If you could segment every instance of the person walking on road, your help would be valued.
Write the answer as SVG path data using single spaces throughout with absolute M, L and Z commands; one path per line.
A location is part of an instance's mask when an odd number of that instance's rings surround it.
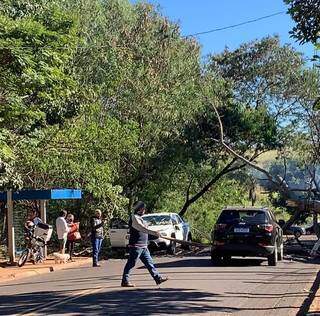
M 127 262 L 124 268 L 122 280 L 121 285 L 123 287 L 134 287 L 134 285 L 129 281 L 129 277 L 132 270 L 136 264 L 139 258 L 144 264 L 155 281 L 158 286 L 169 279 L 166 277 L 162 277 L 155 267 L 152 258 L 148 249 L 148 234 L 153 235 L 159 237 L 161 236 L 160 232 L 156 231 L 150 230 L 145 222 L 142 217 L 145 213 L 145 204 L 140 201 L 135 204 L 134 208 L 134 212 L 131 217 L 129 221 L 130 236 L 128 245 L 129 251 L 129 257 Z
M 70 229 L 66 221 L 67 212 L 64 210 L 63 210 L 59 213 L 59 217 L 56 220 L 56 226 L 59 243 L 59 250 L 61 254 L 64 254 L 66 245 L 68 232 L 70 231 Z
M 91 238 L 92 246 L 93 252 L 92 250 L 93 262 L 93 267 L 100 267 L 100 264 L 98 263 L 99 259 L 99 255 L 101 248 L 104 233 L 103 228 L 102 212 L 98 209 L 95 210 L 95 214 L 96 215 L 91 218 Z

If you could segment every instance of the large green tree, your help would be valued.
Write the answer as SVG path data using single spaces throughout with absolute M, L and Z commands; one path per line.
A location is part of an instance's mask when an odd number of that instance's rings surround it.
M 288 12 L 296 23 L 291 33 L 300 43 L 310 42 L 316 44 L 320 44 L 318 43 L 320 36 L 320 0 L 307 0 L 309 1 L 301 0 L 283 0 L 288 6 Z
M 0 167 L 1 171 L 0 178 L 1 187 L 8 186 L 22 185 L 20 174 L 15 172 L 16 156 L 16 145 L 21 139 L 25 139 L 33 131 L 53 124 L 62 123 L 66 118 L 74 116 L 77 112 L 78 108 L 75 79 L 68 66 L 72 59 L 77 41 L 75 33 L 76 24 L 72 17 L 66 14 L 58 6 L 52 5 L 45 8 L 41 15 L 27 16 L 14 10 L 14 4 L 20 3 L 15 1 L 4 1 L 1 6 L 0 13 L 0 114 L 1 118 L 0 127 Z

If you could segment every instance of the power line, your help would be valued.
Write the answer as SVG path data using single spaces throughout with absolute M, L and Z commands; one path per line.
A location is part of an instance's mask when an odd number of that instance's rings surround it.
M 236 24 L 223 27 L 217 28 L 211 30 L 195 33 L 187 35 L 184 37 L 189 37 L 207 34 L 224 30 L 233 28 L 244 25 L 256 22 L 261 20 L 266 19 L 279 15 L 286 13 L 285 11 L 281 11 L 272 14 L 260 17 L 255 19 L 249 20 Z
M 281 11 L 272 14 L 260 17 L 255 19 L 249 20 L 236 24 L 210 30 L 191 34 L 184 36 L 185 38 L 190 37 L 207 34 L 237 27 L 240 26 L 256 22 L 261 20 L 270 18 L 279 15 L 286 13 L 285 11 Z M 47 48 L 64 49 L 68 49 L 71 47 L 65 46 L 56 46 L 45 45 L 41 46 L 0 46 L 0 49 L 42 49 Z M 73 47 L 72 48 L 82 49 L 95 48 L 108 48 L 112 45 L 95 45 L 89 44 L 85 46 L 81 45 Z

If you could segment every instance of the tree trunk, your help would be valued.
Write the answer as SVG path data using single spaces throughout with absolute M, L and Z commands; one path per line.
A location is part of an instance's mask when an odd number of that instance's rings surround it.
M 189 198 L 188 193 L 185 203 L 179 212 L 179 215 L 183 217 L 185 214 L 190 205 L 197 201 L 200 198 L 207 192 L 208 192 L 211 187 L 222 177 L 226 174 L 233 171 L 243 168 L 245 165 L 238 166 L 232 167 L 232 165 L 236 162 L 237 158 L 234 158 L 231 162 L 226 165 L 220 172 L 213 177 L 211 181 L 210 181 L 196 194 L 193 197 Z
M 282 229 L 284 230 L 282 231 L 286 231 L 289 227 L 293 225 L 299 217 L 299 215 L 301 211 L 299 208 L 297 208 L 294 213 L 290 218 L 285 224 Z

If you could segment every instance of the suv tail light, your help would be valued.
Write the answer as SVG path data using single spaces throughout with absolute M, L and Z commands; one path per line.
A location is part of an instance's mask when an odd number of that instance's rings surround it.
M 268 232 L 272 232 L 273 230 L 273 225 L 269 224 L 264 224 L 262 225 L 258 225 L 259 228 L 263 229 Z
M 225 245 L 225 242 L 223 241 L 219 241 L 215 240 L 213 243 L 213 245 L 218 246 Z
M 226 228 L 227 224 L 216 224 L 214 227 L 215 230 L 224 230 L 222 229 Z

